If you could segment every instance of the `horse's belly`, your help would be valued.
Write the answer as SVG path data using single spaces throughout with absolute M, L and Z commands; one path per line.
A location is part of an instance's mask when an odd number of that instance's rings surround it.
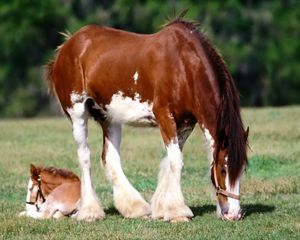
M 157 126 L 156 120 L 152 110 L 153 108 L 153 103 L 148 101 L 142 102 L 139 94 L 135 94 L 134 98 L 126 97 L 122 92 L 118 92 L 112 96 L 111 102 L 105 106 L 107 116 L 110 122 L 122 124 L 126 124 L 134 126 Z

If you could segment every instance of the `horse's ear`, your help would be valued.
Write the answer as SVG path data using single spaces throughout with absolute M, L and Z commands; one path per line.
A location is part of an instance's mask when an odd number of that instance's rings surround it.
M 249 133 L 249 125 L 244 133 L 245 141 L 249 140 L 248 139 Z
M 38 178 L 39 172 L 38 174 L 38 169 L 34 166 L 36 165 L 30 164 L 30 171 L 31 175 L 34 179 L 37 178 Z

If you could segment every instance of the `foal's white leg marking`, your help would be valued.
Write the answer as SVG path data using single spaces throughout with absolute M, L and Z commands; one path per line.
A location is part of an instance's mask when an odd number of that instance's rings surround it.
M 109 135 L 106 143 L 107 145 L 105 160 L 106 161 L 105 165 L 106 173 L 108 178 L 112 183 L 113 187 L 114 201 L 115 206 L 124 217 L 133 218 L 150 215 L 151 211 L 150 205 L 146 202 L 140 194 L 129 182 L 124 173 L 122 169 L 120 157 L 119 152 L 120 152 L 121 130 L 121 125 L 117 124 L 112 124 L 109 128 Z
M 170 220 L 178 218 L 188 218 L 193 216 L 193 214 L 189 208 L 185 205 L 184 200 L 182 193 L 180 184 L 181 176 L 181 172 L 183 165 L 183 160 L 179 145 L 177 139 L 169 144 L 166 148 L 167 152 L 167 156 L 161 161 L 160 171 L 158 179 L 158 185 L 156 190 L 152 198 L 151 202 L 152 214 L 152 218 L 156 219 L 161 218 L 165 220 Z
M 104 213 L 99 201 L 93 188 L 91 180 L 90 151 L 88 147 L 87 141 L 88 129 L 87 130 L 88 113 L 85 106 L 85 101 L 74 103 L 73 107 L 68 109 L 67 110 L 72 120 L 73 126 L 73 136 L 78 145 L 78 149 L 77 151 L 82 174 L 81 179 L 81 205 L 76 219 L 90 221 L 103 218 L 104 217 Z

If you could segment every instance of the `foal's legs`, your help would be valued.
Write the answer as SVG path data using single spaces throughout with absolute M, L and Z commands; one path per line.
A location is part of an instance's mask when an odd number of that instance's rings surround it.
M 186 138 L 178 139 L 176 125 L 168 110 L 164 110 L 155 113 L 167 152 L 167 156 L 162 160 L 158 180 L 158 186 L 151 200 L 152 218 L 157 219 L 162 218 L 160 219 L 175 221 L 187 221 L 194 215 L 189 208 L 185 205 L 180 183 L 181 179 L 181 173 L 183 165 L 183 159 L 181 149 Z
M 81 202 L 79 211 L 77 217 L 78 220 L 83 220 L 92 221 L 98 219 L 102 219 L 105 215 L 98 199 L 94 190 L 92 186 L 91 178 L 91 174 L 90 151 L 87 144 L 88 126 L 87 127 L 88 120 L 88 112 L 86 107 L 85 100 L 74 103 L 73 107 L 67 110 L 70 116 L 73 126 L 73 136 L 75 140 L 78 145 L 78 150 L 77 150 L 81 171 Z
M 110 123 L 108 126 L 103 126 L 104 138 L 104 143 L 103 147 L 102 160 L 108 179 L 112 182 L 113 188 L 114 203 L 119 212 L 125 217 L 129 218 L 133 218 L 145 216 L 150 215 L 151 211 L 150 205 L 146 202 L 140 194 L 129 182 L 124 173 L 122 169 L 119 151 L 120 153 L 121 131 L 121 125 L 119 124 Z

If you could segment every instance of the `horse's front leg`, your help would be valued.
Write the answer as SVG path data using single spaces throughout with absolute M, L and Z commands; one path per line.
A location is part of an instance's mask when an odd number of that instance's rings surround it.
M 73 136 L 78 146 L 77 152 L 79 160 L 81 171 L 81 201 L 79 210 L 77 216 L 77 220 L 82 220 L 91 221 L 104 218 L 105 215 L 103 210 L 97 197 L 92 185 L 91 175 L 90 151 L 87 142 L 88 128 L 87 124 L 88 120 L 88 112 L 86 106 L 85 101 L 81 102 L 77 102 L 73 104 L 73 107 L 68 109 L 69 114 L 73 125 Z
M 113 187 L 113 191 L 114 205 L 123 216 L 127 218 L 134 218 L 148 216 L 150 215 L 151 211 L 150 205 L 145 201 L 141 195 L 130 183 L 126 177 L 122 169 L 120 156 L 121 128 L 120 124 L 109 123 L 104 126 L 103 125 L 104 141 L 102 157 L 102 163 L 105 170 L 108 178 L 111 182 Z
M 166 221 L 176 222 L 179 221 L 188 221 L 193 215 L 192 211 L 185 205 L 183 195 L 181 189 L 181 173 L 183 165 L 183 159 L 177 135 L 176 124 L 170 112 L 165 108 L 155 111 L 155 116 L 156 116 L 167 152 L 167 156 L 162 161 L 160 167 L 160 171 L 158 179 L 158 185 L 151 201 L 152 218 L 157 219 L 162 219 Z

